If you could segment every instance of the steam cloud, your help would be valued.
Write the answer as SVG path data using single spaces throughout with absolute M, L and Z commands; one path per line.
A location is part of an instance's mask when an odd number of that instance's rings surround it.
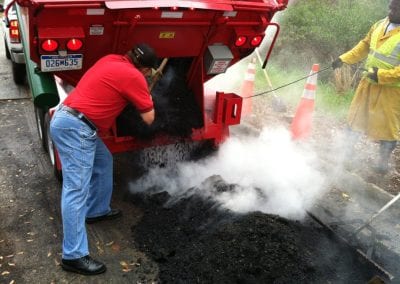
M 144 176 L 131 185 L 131 190 L 134 192 L 150 190 L 167 191 L 173 196 L 180 196 L 194 192 L 203 194 L 207 197 L 213 198 L 227 208 L 237 212 L 261 211 L 265 213 L 280 215 L 287 218 L 298 219 L 302 218 L 318 196 L 323 193 L 325 187 L 323 174 L 318 171 L 318 159 L 312 151 L 292 141 L 290 134 L 285 128 L 271 129 L 264 128 L 258 137 L 231 137 L 221 146 L 216 154 L 200 161 L 178 163 L 174 169 L 168 168 L 153 168 Z M 219 180 L 230 186 L 230 190 L 218 191 L 215 187 L 215 179 L 209 178 L 220 176 Z

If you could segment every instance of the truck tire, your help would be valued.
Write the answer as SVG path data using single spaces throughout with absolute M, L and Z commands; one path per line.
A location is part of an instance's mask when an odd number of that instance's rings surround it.
M 44 125 L 44 122 L 45 112 L 43 109 L 39 108 L 36 106 L 34 106 L 35 115 L 37 128 L 38 132 L 39 139 L 41 143 L 42 147 L 45 152 L 48 152 L 47 141 L 45 133 L 47 130 Z
M 20 64 L 13 62 L 12 63 L 12 69 L 13 79 L 16 85 L 24 85 L 26 76 L 26 68 L 25 64 Z
M 49 155 L 50 162 L 53 169 L 53 173 L 57 180 L 61 182 L 62 180 L 62 171 L 57 168 L 56 159 L 56 151 L 52 140 L 50 134 L 50 122 L 51 118 L 49 112 L 46 112 L 45 116 L 44 117 L 44 126 L 45 130 L 43 134 L 46 141 L 48 155 Z
M 6 58 L 10 60 L 11 59 L 11 55 L 9 50 L 8 47 L 6 40 L 7 39 L 4 39 L 4 43 L 5 51 Z

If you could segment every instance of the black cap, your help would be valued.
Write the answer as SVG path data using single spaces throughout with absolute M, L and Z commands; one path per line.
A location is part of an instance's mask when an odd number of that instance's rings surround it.
M 138 44 L 132 49 L 132 53 L 134 57 L 141 66 L 151 68 L 157 69 L 158 67 L 158 59 L 155 52 L 153 48 L 152 48 L 146 44 L 142 43 L 143 44 Z

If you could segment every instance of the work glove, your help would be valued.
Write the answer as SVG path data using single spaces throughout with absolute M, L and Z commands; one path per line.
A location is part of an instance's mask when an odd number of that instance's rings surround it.
M 378 82 L 378 68 L 374 67 L 373 68 L 369 68 L 368 71 L 367 75 L 366 76 L 370 79 L 376 82 Z
M 341 67 L 343 65 L 343 61 L 339 58 L 336 59 L 336 60 L 332 62 L 332 65 L 331 65 L 334 70 Z

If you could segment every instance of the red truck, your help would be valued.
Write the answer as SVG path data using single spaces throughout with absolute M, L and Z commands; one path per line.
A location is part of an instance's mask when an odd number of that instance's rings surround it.
M 176 143 L 183 140 L 188 142 L 199 141 L 210 141 L 214 144 L 220 144 L 229 134 L 229 125 L 240 124 L 242 99 L 238 94 L 218 92 L 206 93 L 204 83 L 218 74 L 225 72 L 227 68 L 253 52 L 263 41 L 266 29 L 270 26 L 274 26 L 275 34 L 270 38 L 271 43 L 264 62 L 264 68 L 269 57 L 280 27 L 271 21 L 275 13 L 286 8 L 289 0 L 198 0 L 31 0 L 13 0 L 10 5 L 16 5 L 20 34 L 24 49 L 26 61 L 27 77 L 31 88 L 39 132 L 43 145 L 49 152 L 56 171 L 60 174 L 61 166 L 56 157 L 47 129 L 53 109 L 76 84 L 84 73 L 101 57 L 110 53 L 125 54 L 134 44 L 144 42 L 153 47 L 167 70 L 169 66 L 179 67 L 180 81 L 184 82 L 187 93 L 193 100 L 201 119 L 184 137 L 171 135 L 162 131 L 150 139 L 142 139 L 133 135 L 121 134 L 120 129 L 125 127 L 118 119 L 110 131 L 99 134 L 112 153 L 138 150 L 154 146 Z M 169 96 L 175 96 L 172 90 Z

